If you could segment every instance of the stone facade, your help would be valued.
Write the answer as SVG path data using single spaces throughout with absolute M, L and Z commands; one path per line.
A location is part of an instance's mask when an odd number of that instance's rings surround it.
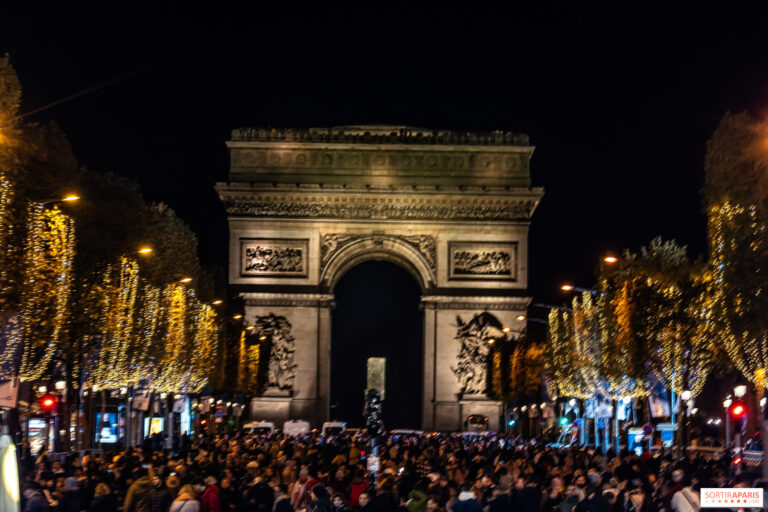
M 228 215 L 230 236 L 229 283 L 241 290 L 246 304 L 245 322 L 252 324 L 272 314 L 289 322 L 294 375 L 289 395 L 263 397 L 263 416 L 275 420 L 297 416 L 318 424 L 329 418 L 331 314 L 335 284 L 348 270 L 365 260 L 392 261 L 410 272 L 421 286 L 424 315 L 424 389 L 422 423 L 424 429 L 458 430 L 468 414 L 486 414 L 497 429 L 501 405 L 487 397 L 477 375 L 487 333 L 501 325 L 511 337 L 523 330 L 524 322 L 515 318 L 527 310 L 527 246 L 530 218 L 544 191 L 530 187 L 529 160 L 533 150 L 526 137 L 507 133 L 470 134 L 399 127 L 364 126 L 306 130 L 235 129 L 228 145 L 231 156 L 230 182 L 216 185 Z

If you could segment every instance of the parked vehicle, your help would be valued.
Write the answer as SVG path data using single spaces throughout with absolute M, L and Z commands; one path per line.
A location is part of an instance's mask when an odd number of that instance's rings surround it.
M 322 435 L 325 436 L 343 434 L 346 430 L 346 422 L 332 421 L 323 423 L 322 430 Z
M 273 422 L 263 421 L 255 421 L 244 424 L 244 428 L 249 431 L 253 434 L 260 435 L 268 435 L 272 434 L 275 430 L 275 425 Z
M 286 421 L 283 425 L 283 434 L 287 437 L 292 437 L 308 433 L 311 431 L 310 424 L 306 421 L 297 419 Z

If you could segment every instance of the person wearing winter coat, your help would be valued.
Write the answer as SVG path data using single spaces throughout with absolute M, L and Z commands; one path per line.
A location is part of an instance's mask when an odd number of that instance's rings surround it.
M 48 502 L 42 492 L 38 483 L 33 481 L 29 483 L 23 494 L 25 502 L 24 512 L 49 512 Z
M 212 476 L 205 477 L 205 487 L 201 499 L 201 512 L 221 512 L 220 499 L 220 490 L 216 478 Z
M 453 512 L 482 512 L 482 507 L 479 500 L 478 500 L 468 484 L 464 484 L 461 489 L 462 489 L 452 506 Z
M 328 491 L 321 485 L 315 485 L 312 489 L 312 503 L 309 509 L 312 512 L 332 512 L 332 508 Z
M 173 499 L 170 492 L 159 476 L 154 476 L 152 479 L 152 488 L 149 492 L 147 499 L 148 505 L 148 512 L 165 512 L 168 510 Z
M 64 490 L 60 499 L 57 511 L 62 512 L 80 512 L 85 509 L 85 502 L 84 497 L 77 479 L 73 477 L 69 477 L 64 480 Z
M 148 512 L 148 497 L 149 493 L 152 488 L 152 481 L 145 470 L 134 471 L 135 476 L 139 476 L 128 489 L 125 499 L 123 508 L 124 512 Z
M 195 493 L 191 485 L 184 485 L 180 490 L 178 497 L 172 502 L 169 512 L 200 512 L 200 505 L 195 496 Z
M 500 484 L 493 490 L 493 499 L 488 504 L 488 512 L 512 512 L 512 501 L 509 492 L 509 488 L 505 485 Z
M 114 494 L 107 485 L 103 483 L 99 483 L 96 487 L 94 493 L 94 498 L 91 502 L 89 509 L 89 512 L 118 512 L 119 509 L 117 500 Z

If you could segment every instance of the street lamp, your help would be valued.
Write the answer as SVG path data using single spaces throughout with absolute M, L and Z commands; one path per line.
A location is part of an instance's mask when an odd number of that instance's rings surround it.
M 561 285 L 560 289 L 563 291 L 569 292 L 573 291 L 580 292 L 589 292 L 594 293 L 594 290 L 576 286 L 568 283 Z
M 144 246 L 138 250 L 138 253 L 141 255 L 148 255 L 152 253 L 153 251 L 152 247 Z
M 603 257 L 603 262 L 610 264 L 614 264 L 614 263 L 618 262 L 618 258 L 614 256 L 610 255 Z
M 526 316 L 521 314 L 516 317 L 517 322 L 518 321 L 522 321 L 526 319 Z M 504 332 L 508 332 L 509 330 L 509 328 L 505 328 Z
M 65 381 L 61 380 L 55 382 L 55 389 L 58 391 L 62 391 L 65 389 L 66 385 Z
M 734 387 L 734 395 L 738 398 L 740 399 L 744 397 L 747 391 L 747 386 L 745 385 L 739 385 Z
M 219 305 L 223 303 L 223 301 L 219 299 L 215 299 L 217 300 L 212 301 L 212 305 L 217 306 L 215 305 Z
M 243 318 L 243 315 L 241 314 L 237 314 L 232 317 L 235 320 L 239 320 Z
M 73 194 L 69 194 L 61 198 L 52 199 L 40 202 L 39 204 L 42 206 L 49 204 L 60 202 L 73 202 L 79 200 L 80 196 Z
M 192 278 L 190 277 L 185 277 L 181 279 L 178 281 L 181 283 L 188 283 L 192 281 Z
M 726 450 L 730 445 L 730 426 L 729 409 L 733 401 L 730 395 L 723 401 L 723 405 L 725 413 L 725 428 L 726 446 Z

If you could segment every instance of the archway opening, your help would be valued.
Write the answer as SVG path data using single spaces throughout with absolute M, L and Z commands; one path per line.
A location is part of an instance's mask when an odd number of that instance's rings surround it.
M 367 261 L 357 265 L 342 276 L 334 290 L 336 304 L 332 318 L 331 359 L 331 417 L 348 422 L 350 426 L 363 426 L 362 412 L 367 379 L 367 359 L 373 357 L 386 357 L 385 392 L 383 420 L 387 428 L 420 428 L 423 389 L 423 313 L 419 310 L 420 286 L 411 274 L 396 264 L 384 261 Z

